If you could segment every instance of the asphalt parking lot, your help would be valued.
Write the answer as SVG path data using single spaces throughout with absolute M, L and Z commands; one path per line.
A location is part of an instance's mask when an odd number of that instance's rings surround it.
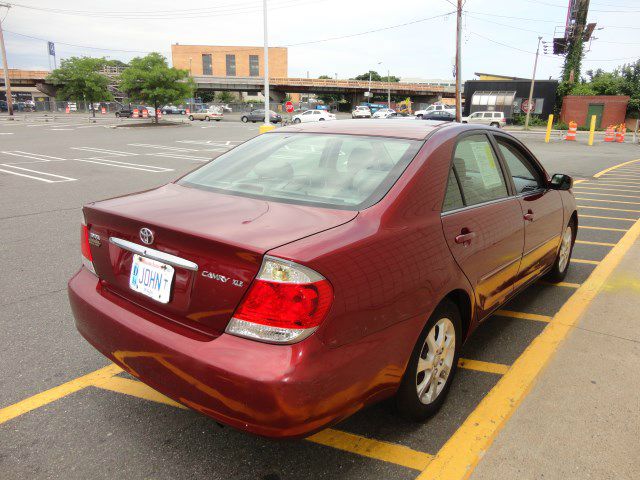
M 472 422 L 476 422 L 483 408 L 508 409 L 495 402 L 508 378 L 516 383 L 522 369 L 513 368 L 577 291 L 640 218 L 640 150 L 637 146 L 599 143 L 592 147 L 555 140 L 545 145 L 540 134 L 522 137 L 551 173 L 568 173 L 581 181 L 574 188 L 579 207 L 580 225 L 570 270 L 564 282 L 557 284 L 536 283 L 485 322 L 464 348 L 459 371 L 443 409 L 425 424 L 408 423 L 395 416 L 385 404 L 372 406 L 337 425 L 304 440 L 275 442 L 240 433 L 184 408 L 133 379 L 96 352 L 76 332 L 67 299 L 66 282 L 80 266 L 79 231 L 82 203 L 163 185 L 258 133 L 258 125 L 228 121 L 152 128 L 112 128 L 123 123 L 104 119 L 92 124 L 77 116 L 53 123 L 35 122 L 0 122 L 0 254 L 2 265 L 0 326 L 4 339 L 0 355 L 4 373 L 0 378 L 0 478 L 190 478 L 233 479 L 366 478 L 375 479 L 432 478 L 429 468 L 447 473 L 437 456 L 473 438 Z

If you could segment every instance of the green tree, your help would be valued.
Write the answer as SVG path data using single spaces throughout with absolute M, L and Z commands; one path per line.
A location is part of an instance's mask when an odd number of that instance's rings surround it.
M 67 59 L 63 59 L 59 68 L 56 69 L 49 75 L 48 80 L 59 87 L 55 96 L 62 100 L 72 100 L 78 102 L 90 102 L 109 101 L 113 98 L 111 93 L 108 89 L 109 83 L 109 79 L 104 75 L 99 72 L 107 62 L 104 58 L 78 57 L 72 57 Z M 95 116 L 95 109 L 92 108 L 93 116 Z
M 371 71 L 364 73 L 353 78 L 355 80 L 369 81 L 369 76 L 371 73 L 371 81 L 387 81 L 387 76 L 382 76 L 376 71 L 371 70 Z M 390 82 L 399 82 L 400 78 L 392 75 L 388 77 Z
M 210 103 L 214 101 L 215 99 L 215 92 L 214 92 L 207 90 L 200 90 L 196 91 L 195 96 L 200 98 L 203 103 Z
M 220 102 L 221 103 L 228 103 L 232 102 L 237 99 L 236 98 L 231 92 L 227 91 L 219 91 L 215 96 L 216 101 Z
M 195 84 L 189 75 L 189 71 L 169 67 L 165 58 L 158 53 L 154 52 L 144 57 L 137 57 L 131 60 L 128 68 L 121 73 L 119 87 L 133 100 L 153 104 L 155 112 L 155 122 L 158 122 L 157 108 L 162 104 L 182 102 L 193 95 Z

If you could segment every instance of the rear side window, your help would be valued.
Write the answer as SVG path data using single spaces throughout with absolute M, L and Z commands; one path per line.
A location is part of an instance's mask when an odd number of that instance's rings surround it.
M 385 195 L 417 153 L 423 142 L 414 140 L 347 135 L 288 133 L 262 135 L 248 141 L 181 179 L 179 184 L 198 188 L 256 198 L 353 210 L 366 208 L 376 203 Z
M 459 179 L 466 206 L 473 205 L 503 198 L 508 196 L 507 186 L 501 169 L 492 147 L 484 134 L 464 136 L 456 146 L 453 163 L 453 167 Z
M 445 212 L 463 207 L 464 204 L 459 186 L 453 170 L 454 169 L 450 170 L 442 211 Z

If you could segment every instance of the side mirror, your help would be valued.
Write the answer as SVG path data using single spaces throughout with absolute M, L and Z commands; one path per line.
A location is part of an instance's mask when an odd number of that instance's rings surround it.
M 570 190 L 573 186 L 573 179 L 571 176 L 563 174 L 554 174 L 551 179 L 549 186 L 551 189 L 560 190 Z

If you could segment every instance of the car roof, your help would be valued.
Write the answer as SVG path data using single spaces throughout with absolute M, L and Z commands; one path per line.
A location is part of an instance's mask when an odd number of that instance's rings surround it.
M 359 120 L 345 120 L 347 119 L 333 122 L 320 122 L 314 123 L 296 124 L 292 126 L 283 127 L 273 131 L 273 133 L 313 133 L 340 134 L 403 138 L 418 140 L 424 140 L 434 131 L 440 128 L 446 128 L 451 126 L 451 122 L 426 121 L 413 119 L 405 121 L 401 119 L 385 120 L 378 120 L 370 122 L 363 122 Z

